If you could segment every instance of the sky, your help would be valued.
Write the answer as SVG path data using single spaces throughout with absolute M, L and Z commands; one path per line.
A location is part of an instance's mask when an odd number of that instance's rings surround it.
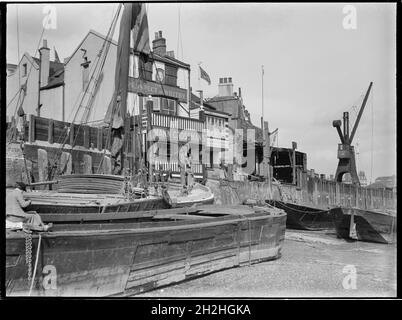
M 259 127 L 264 104 L 264 120 L 268 121 L 270 130 L 278 129 L 277 146 L 290 148 L 293 141 L 297 142 L 298 150 L 307 153 L 307 167 L 318 173 L 334 174 L 337 166 L 337 145 L 340 141 L 336 129 L 332 127 L 332 120 L 341 119 L 344 111 L 349 111 L 351 131 L 369 83 L 373 81 L 373 87 L 354 139 L 358 170 L 364 170 L 368 180 L 374 182 L 376 177 L 396 174 L 396 5 L 391 3 L 324 3 L 320 4 L 304 3 L 147 3 L 150 38 L 152 42 L 155 32 L 162 30 L 167 43 L 167 50 L 174 50 L 177 58 L 191 65 L 191 85 L 194 90 L 202 89 L 205 97 L 212 97 L 218 94 L 218 83 L 220 77 L 232 77 L 235 91 L 241 88 L 244 105 L 250 113 L 252 122 Z M 44 35 L 50 48 L 55 47 L 61 60 L 69 56 L 91 28 L 106 35 L 118 3 L 81 4 L 52 4 L 56 10 L 56 29 L 45 30 Z M 45 4 L 19 4 L 7 6 L 7 63 L 16 63 L 25 51 L 34 56 L 41 35 Z M 344 21 L 350 16 L 344 10 L 345 5 L 352 5 L 356 11 L 355 29 L 344 29 Z M 211 77 L 211 86 L 198 78 L 198 62 Z M 262 65 L 264 72 L 262 88 Z M 117 29 L 114 38 L 118 37 Z

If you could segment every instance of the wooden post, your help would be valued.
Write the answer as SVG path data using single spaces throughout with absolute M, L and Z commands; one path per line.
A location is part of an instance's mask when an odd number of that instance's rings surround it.
M 84 174 L 92 174 L 92 159 L 91 155 L 87 154 L 86 153 L 83 157 L 84 165 Z
M 130 119 L 130 130 L 131 136 L 132 142 L 131 140 L 132 146 L 131 145 L 132 150 L 131 152 L 132 156 L 132 174 L 137 173 L 138 168 L 136 160 L 136 126 L 135 115 L 133 115 Z M 133 128 L 132 133 L 131 130 L 131 125 Z
M 33 143 L 35 140 L 35 116 L 32 114 L 30 114 L 29 117 L 29 134 L 28 139 L 29 143 Z
M 152 182 L 153 180 L 153 168 L 152 164 L 149 160 L 149 156 L 151 156 L 148 154 L 150 146 L 150 141 L 148 141 L 148 136 L 151 129 L 152 131 L 152 116 L 153 104 L 151 101 L 147 101 L 146 109 L 147 113 L 147 129 L 145 145 L 146 145 L 146 151 L 145 149 L 146 155 L 146 159 L 148 159 L 148 165 L 149 181 Z
M 208 177 L 207 173 L 206 164 L 202 164 L 202 168 L 203 180 L 206 181 Z
M 101 128 L 97 128 L 97 148 L 99 151 L 103 149 L 103 129 Z
M 103 173 L 106 174 L 111 174 L 111 161 L 110 157 L 106 156 L 104 156 L 104 158 L 102 162 L 103 169 Z
M 88 149 L 89 149 L 90 145 L 90 130 L 89 126 L 83 126 L 84 142 L 84 147 Z
M 181 185 L 184 186 L 186 185 L 186 170 L 183 163 L 180 163 L 180 177 Z
M 233 181 L 233 164 L 229 163 L 228 166 L 228 177 L 227 177 L 229 181 Z
M 42 149 L 39 149 L 37 150 L 38 154 L 38 168 L 39 182 L 42 182 L 47 180 L 48 174 L 47 168 L 48 166 L 48 159 L 46 150 Z
M 356 199 L 355 200 L 355 204 L 356 208 L 357 208 L 361 207 L 359 205 L 359 188 L 361 187 L 357 186 L 355 187 L 356 189 L 355 195 Z
M 48 142 L 51 144 L 53 144 L 54 140 L 54 121 L 53 119 L 49 119 L 48 126 Z
M 60 160 L 60 166 L 61 168 L 65 168 L 64 174 L 71 174 L 72 170 L 72 154 L 71 154 L 67 152 L 62 152 Z
M 70 128 L 70 145 L 73 149 L 74 145 L 74 135 L 75 127 L 74 123 L 71 123 Z
M 264 123 L 263 134 L 263 174 L 267 182 L 270 182 L 271 178 L 270 171 L 270 140 L 268 122 L 264 120 L 263 125 Z
M 297 181 L 296 176 L 296 154 L 297 144 L 296 142 L 292 142 L 292 183 L 295 184 L 296 184 Z

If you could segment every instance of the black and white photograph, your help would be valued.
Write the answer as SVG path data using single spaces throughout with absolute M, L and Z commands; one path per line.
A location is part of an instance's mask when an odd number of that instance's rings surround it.
M 7 2 L 1 17 L 7 29 L 3 32 L 2 103 L 4 206 L 4 282 L 2 298 L 118 298 L 123 299 L 234 298 L 224 314 L 251 314 L 248 305 L 236 305 L 236 298 L 303 298 L 397 298 L 397 105 L 397 3 L 152 2 Z M 157 316 L 221 313 L 224 307 L 204 306 L 170 309 L 157 304 L 148 313 Z

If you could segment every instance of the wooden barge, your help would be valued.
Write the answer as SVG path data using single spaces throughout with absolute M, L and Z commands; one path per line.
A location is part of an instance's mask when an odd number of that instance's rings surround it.
M 119 176 L 98 174 L 99 175 L 75 175 L 61 176 L 57 186 L 57 190 L 53 191 L 44 190 L 40 191 L 27 192 L 23 195 L 32 202 L 28 209 L 40 213 L 100 213 L 129 212 L 191 206 L 195 204 L 212 204 L 214 200 L 214 195 L 208 187 L 195 183 L 191 190 L 187 193 L 182 193 L 182 186 L 177 184 L 170 183 L 165 185 L 166 189 L 162 190 L 156 191 L 154 195 L 145 195 L 144 190 L 140 188 L 132 188 L 127 180 L 123 177 Z
M 335 228 L 333 215 L 333 211 L 331 209 L 323 210 L 291 203 L 286 203 L 282 201 L 270 200 L 265 201 L 271 205 L 284 210 L 287 214 L 287 218 L 286 227 L 291 229 L 308 230 L 312 231 L 317 230 L 331 229 Z
M 342 238 L 354 240 L 383 243 L 387 244 L 396 242 L 396 233 L 397 229 L 396 224 L 396 212 L 388 211 L 384 211 L 364 210 L 356 208 L 350 208 L 338 207 L 333 210 L 337 235 Z
M 178 209 L 165 210 L 155 214 L 146 221 L 132 222 L 123 219 L 110 222 L 88 221 L 81 223 L 56 222 L 52 232 L 29 235 L 21 231 L 6 231 L 6 296 L 94 296 L 131 295 L 219 270 L 279 258 L 285 234 L 286 212 L 274 208 L 250 206 L 219 206 L 213 205 L 196 208 L 185 208 L 186 213 L 179 213 Z M 102 214 L 86 214 L 93 217 Z M 30 271 L 33 277 L 28 277 Z

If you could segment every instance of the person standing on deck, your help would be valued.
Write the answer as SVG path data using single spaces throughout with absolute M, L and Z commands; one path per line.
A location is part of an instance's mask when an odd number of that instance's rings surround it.
M 22 209 L 27 207 L 31 204 L 31 200 L 25 201 L 23 195 L 23 191 L 26 191 L 26 185 L 22 182 L 16 182 L 16 189 L 9 193 L 6 198 L 6 229 L 8 225 L 11 228 L 25 228 L 37 231 L 48 231 L 52 226 L 52 224 L 45 225 L 42 221 L 40 215 L 33 211 L 26 212 Z

